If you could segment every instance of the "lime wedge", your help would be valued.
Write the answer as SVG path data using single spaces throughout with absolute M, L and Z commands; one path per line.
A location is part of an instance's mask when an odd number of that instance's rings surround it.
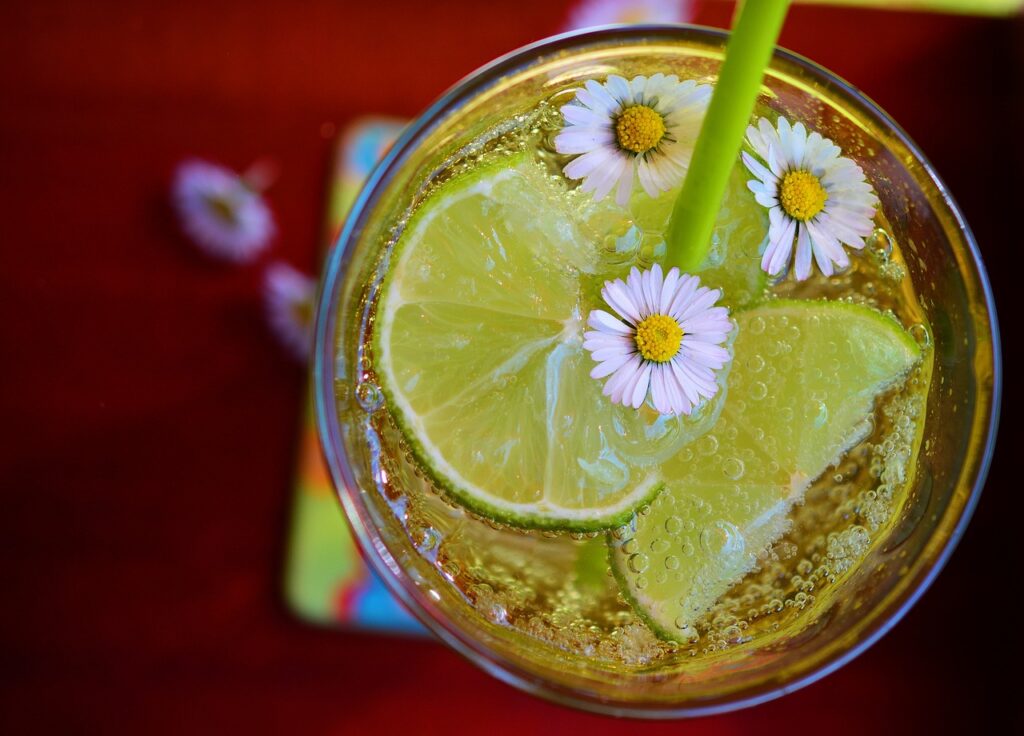
M 755 566 L 758 556 L 785 531 L 787 513 L 811 482 L 868 434 L 875 398 L 903 379 L 921 356 L 917 344 L 897 322 L 866 307 L 839 302 L 778 301 L 737 313 L 738 333 L 728 391 L 720 418 L 712 431 L 685 448 L 662 467 L 667 488 L 636 518 L 635 529 L 626 527 L 609 536 L 613 570 L 627 599 L 662 638 L 685 642 L 693 624 L 735 582 Z
M 665 417 L 646 407 L 638 411 L 611 404 L 589 373 L 594 363 L 582 348 L 583 326 L 603 279 L 623 273 L 621 264 L 609 265 L 594 242 L 588 216 L 561 177 L 549 177 L 540 164 L 522 155 L 456 178 L 439 188 L 416 212 L 393 251 L 376 314 L 373 360 L 390 410 L 421 465 L 451 497 L 478 514 L 515 526 L 575 530 L 607 529 L 622 523 L 661 488 L 658 464 L 713 425 L 717 406 L 715 401 L 690 417 Z

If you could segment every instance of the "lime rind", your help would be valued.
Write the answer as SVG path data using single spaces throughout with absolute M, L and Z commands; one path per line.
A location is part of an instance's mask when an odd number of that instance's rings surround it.
M 661 640 L 673 643 L 680 643 L 677 636 L 661 625 L 657 619 L 649 613 L 649 607 L 641 601 L 634 595 L 633 588 L 621 567 L 620 556 L 616 550 L 617 542 L 612 531 L 608 531 L 606 535 L 607 539 L 607 557 L 609 569 L 619 589 L 620 594 L 630 607 L 636 616 Z
M 402 435 L 407 447 L 434 486 L 472 513 L 490 520 L 520 528 L 546 531 L 597 532 L 620 526 L 632 518 L 636 509 L 648 503 L 663 490 L 663 484 L 656 473 L 649 474 L 617 507 L 606 508 L 598 515 L 587 509 L 563 509 L 561 514 L 558 506 L 550 505 L 545 513 L 536 513 L 537 504 L 513 504 L 487 501 L 482 495 L 467 490 L 436 469 L 437 455 L 431 455 L 406 423 L 400 411 L 392 411 L 391 416 Z M 394 394 L 382 386 L 382 391 L 388 406 L 397 407 Z

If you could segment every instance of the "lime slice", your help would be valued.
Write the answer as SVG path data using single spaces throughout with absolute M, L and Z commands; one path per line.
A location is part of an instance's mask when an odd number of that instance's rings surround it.
M 452 180 L 437 190 L 416 213 L 393 251 L 376 314 L 373 358 L 390 410 L 421 465 L 451 497 L 481 515 L 515 526 L 578 530 L 605 529 L 624 522 L 638 505 L 651 498 L 661 486 L 657 464 L 712 426 L 718 405 L 714 402 L 690 417 L 663 417 L 651 409 L 636 410 L 614 405 L 601 394 L 601 383 L 589 377 L 593 362 L 582 348 L 583 322 L 594 304 L 597 283 L 623 268 L 606 262 L 586 223 L 591 209 L 581 210 L 579 194 L 569 190 L 563 178 L 547 176 L 541 164 L 519 155 Z
M 635 530 L 626 527 L 609 536 L 613 571 L 634 607 L 662 638 L 684 642 L 692 632 L 692 625 L 735 582 L 755 566 L 758 555 L 784 532 L 788 510 L 802 496 L 808 485 L 870 432 L 872 409 L 877 396 L 903 379 L 921 355 L 917 344 L 897 322 L 868 308 L 840 302 L 777 301 L 735 314 L 739 328 L 728 392 L 720 418 L 711 432 L 688 446 L 662 467 L 667 488 L 636 519 Z

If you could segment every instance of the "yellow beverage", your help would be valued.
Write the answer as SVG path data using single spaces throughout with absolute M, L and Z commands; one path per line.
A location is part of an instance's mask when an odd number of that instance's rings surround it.
M 399 595 L 445 640 L 502 677 L 551 697 L 610 712 L 677 713 L 762 697 L 782 681 L 805 679 L 871 637 L 866 628 L 937 553 L 920 519 L 940 502 L 932 527 L 958 523 L 964 507 L 950 501 L 955 468 L 939 473 L 936 451 L 954 440 L 936 435 L 936 404 L 957 379 L 935 352 L 949 341 L 949 327 L 932 328 L 938 288 L 932 251 L 964 248 L 963 236 L 927 174 L 905 156 L 905 142 L 866 104 L 800 61 L 779 59 L 754 117 L 787 118 L 832 139 L 863 168 L 881 203 L 862 248 L 838 274 L 768 275 L 760 266 L 770 233 L 769 214 L 746 185 L 751 173 L 738 161 L 718 219 L 710 258 L 697 273 L 731 311 L 730 364 L 718 374 L 719 392 L 685 416 L 611 405 L 592 378 L 584 340 L 587 314 L 602 307 L 602 284 L 661 262 L 676 185 L 654 198 L 638 187 L 626 201 L 597 200 L 562 172 L 571 158 L 557 150 L 563 107 L 585 80 L 670 74 L 700 84 L 713 83 L 721 51 L 718 35 L 677 29 L 660 33 L 622 32 L 562 41 L 471 79 L 400 146 L 343 235 L 347 254 L 335 254 L 320 321 L 319 400 L 326 447 L 351 521 L 370 557 Z M 991 343 L 977 330 L 974 369 L 992 386 Z M 991 393 L 976 398 L 962 416 L 965 430 L 985 426 Z M 977 469 L 978 458 L 961 453 L 964 467 Z

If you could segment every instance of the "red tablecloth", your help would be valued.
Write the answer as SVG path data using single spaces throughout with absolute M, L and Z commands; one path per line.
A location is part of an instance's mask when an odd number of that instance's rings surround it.
M 1018 329 L 1009 288 L 1019 256 L 1020 28 L 1014 22 L 796 6 L 781 42 L 849 78 L 900 120 L 937 165 L 975 228 L 1005 310 L 1004 337 L 1011 369 L 1000 455 L 975 520 L 944 575 L 897 629 L 852 665 L 795 695 L 734 715 L 681 724 L 633 724 L 576 713 L 529 697 L 487 677 L 436 643 L 316 630 L 292 620 L 280 603 L 280 568 L 303 373 L 273 344 L 261 318 L 257 268 L 227 268 L 197 256 L 178 236 L 165 201 L 169 171 L 187 153 L 208 156 L 239 168 L 266 154 L 280 163 L 281 177 L 269 194 L 281 228 L 275 254 L 311 269 L 321 240 L 322 201 L 332 135 L 349 118 L 372 111 L 411 116 L 456 79 L 498 54 L 560 29 L 565 9 L 559 2 L 378 2 L 234 2 L 6 3 L 0 9 L 0 482 L 3 498 L 0 544 L 0 732 L 146 732 L 445 733 L 621 732 L 726 733 L 819 730 L 830 733 L 963 731 L 1020 710 L 1019 691 L 995 665 L 1014 667 L 1019 631 L 1014 607 L 1002 598 L 1019 572 L 1020 499 L 1009 452 L 1022 448 L 1014 370 Z M 705 2 L 698 20 L 725 25 L 729 7 Z

